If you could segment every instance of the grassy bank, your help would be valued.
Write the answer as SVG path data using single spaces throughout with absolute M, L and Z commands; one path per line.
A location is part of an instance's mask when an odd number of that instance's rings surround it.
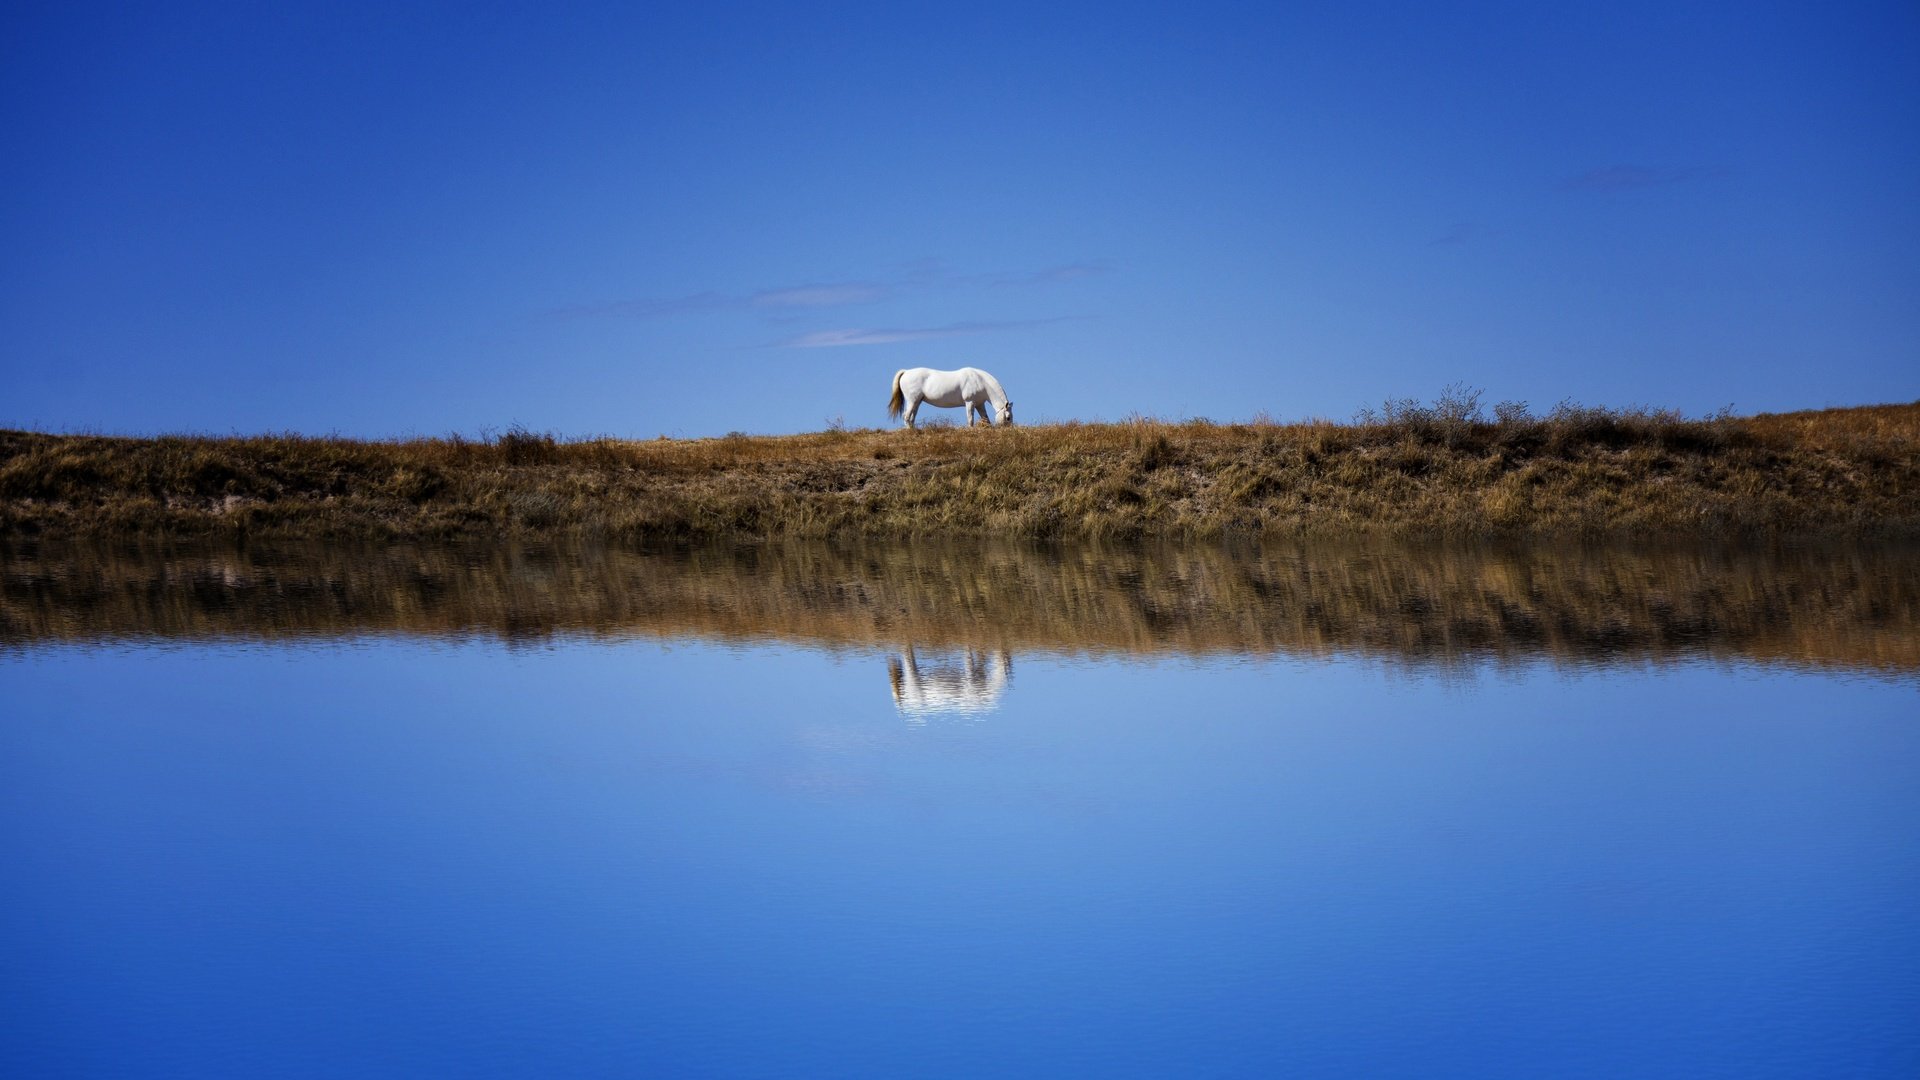
M 1351 424 L 1074 423 L 994 429 L 873 430 L 687 440 L 565 440 L 517 430 L 492 440 L 452 438 L 378 442 L 294 436 L 125 438 L 0 432 L 0 534 L 94 536 L 145 534 L 396 538 L 568 534 L 629 538 L 993 535 L 1048 537 L 1389 534 L 1599 536 L 1849 534 L 1920 535 L 1920 403 L 1690 421 L 1666 413 L 1565 408 L 1537 417 L 1504 405 L 1493 419 L 1456 396 L 1430 406 L 1396 402 Z

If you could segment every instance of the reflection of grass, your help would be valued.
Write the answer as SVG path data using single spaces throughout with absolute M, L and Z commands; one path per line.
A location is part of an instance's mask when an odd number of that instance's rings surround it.
M 1920 530 L 1920 404 L 1691 421 L 1668 413 L 1560 407 L 1541 417 L 1505 402 L 1488 419 L 1472 392 L 1452 392 L 1431 405 L 1394 401 L 1350 424 L 1073 423 L 989 430 L 958 428 L 911 432 L 833 429 L 810 435 L 647 441 L 565 440 L 517 429 L 485 442 L 453 438 L 379 443 L 290 436 L 130 439 L 0 432 L 0 532 L 110 535 L 144 533 L 367 537 L 579 533 L 625 537 L 997 534 L 1036 537 L 1210 536 L 1227 534 L 1686 535 Z
M 132 637 L 284 637 L 367 633 L 494 634 L 513 640 L 563 633 L 761 638 L 848 645 L 943 645 L 1074 652 L 1358 653 L 1414 662 L 1542 656 L 1573 663 L 1616 658 L 1719 657 L 1920 674 L 1920 549 L 1853 545 L 1628 549 L 1619 547 L 1268 544 L 1236 550 L 1201 544 L 827 543 L 782 541 L 742 545 L 675 545 L 649 554 L 601 545 L 217 544 L 137 551 L 112 545 L 43 544 L 0 549 L 0 647 Z

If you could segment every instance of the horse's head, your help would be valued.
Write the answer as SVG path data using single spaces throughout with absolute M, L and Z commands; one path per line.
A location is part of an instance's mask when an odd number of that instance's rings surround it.
M 998 423 L 1003 426 L 1013 425 L 1012 402 L 1009 400 L 1000 404 L 997 409 L 998 415 Z

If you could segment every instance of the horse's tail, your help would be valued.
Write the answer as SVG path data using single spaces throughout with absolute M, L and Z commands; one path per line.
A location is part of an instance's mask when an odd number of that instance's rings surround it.
M 901 369 L 895 373 L 892 384 L 892 392 L 888 405 L 888 414 L 891 419 L 897 419 L 901 416 L 905 406 L 904 396 L 901 387 L 901 380 L 905 373 L 905 369 Z

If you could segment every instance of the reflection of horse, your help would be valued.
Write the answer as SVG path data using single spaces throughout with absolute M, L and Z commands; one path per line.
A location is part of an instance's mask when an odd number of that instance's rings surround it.
M 990 427 L 993 423 L 986 411 L 986 402 L 995 405 L 999 425 L 1013 424 L 1012 405 L 1000 383 L 992 374 L 969 366 L 952 372 L 921 367 L 897 371 L 895 375 L 888 409 L 889 417 L 898 418 L 904 409 L 906 426 L 913 429 L 919 407 L 923 402 L 942 408 L 965 407 L 969 426 L 973 426 L 976 413 Z
M 890 657 L 888 663 L 893 695 L 898 710 L 910 720 L 920 722 L 939 714 L 977 715 L 994 710 L 1011 676 L 1011 655 L 1004 647 L 992 653 L 970 647 L 953 659 L 939 658 L 922 665 L 910 643 L 898 657 Z

